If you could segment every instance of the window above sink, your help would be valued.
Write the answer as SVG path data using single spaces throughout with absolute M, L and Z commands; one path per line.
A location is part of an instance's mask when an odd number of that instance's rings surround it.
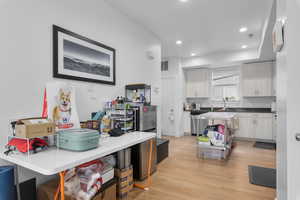
M 227 101 L 232 101 L 232 102 L 241 100 L 240 99 L 240 75 L 241 73 L 239 68 L 237 67 L 227 67 L 225 68 L 221 68 L 213 69 L 211 75 L 211 84 L 212 94 L 211 99 L 214 101 L 223 101 L 223 99 L 227 99 Z

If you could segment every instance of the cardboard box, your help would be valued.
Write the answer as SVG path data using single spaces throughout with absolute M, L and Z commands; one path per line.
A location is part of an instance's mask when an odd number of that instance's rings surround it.
M 58 186 L 58 182 L 60 182 L 56 179 L 55 179 L 39 186 L 38 188 L 38 192 L 37 199 L 40 200 L 52 200 L 54 199 L 54 195 Z M 109 181 L 102 186 L 99 192 L 92 200 L 116 200 L 116 183 L 115 179 L 113 179 Z M 65 200 L 74 200 L 74 199 L 68 196 L 65 196 Z
M 110 186 L 101 192 L 97 195 L 95 196 L 93 200 L 116 200 L 116 185 L 114 182 L 114 184 Z
M 130 167 L 122 169 L 115 169 L 115 173 L 117 180 L 117 196 L 119 200 L 126 200 L 128 197 L 129 192 L 133 189 L 133 170 L 131 165 Z
M 99 130 L 100 126 L 100 121 L 96 120 L 88 120 L 87 123 L 87 128 L 97 130 Z
M 55 133 L 55 124 L 51 121 L 44 118 L 29 118 L 25 119 L 21 119 L 17 121 L 15 128 L 15 133 L 17 137 L 26 138 L 31 138 L 47 136 L 51 135 Z

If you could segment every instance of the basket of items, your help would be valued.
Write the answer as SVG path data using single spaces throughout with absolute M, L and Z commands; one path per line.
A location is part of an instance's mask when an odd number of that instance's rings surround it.
M 227 115 L 215 113 L 205 113 L 202 117 L 209 120 L 209 125 L 205 129 L 201 135 L 197 139 L 197 157 L 204 159 L 217 159 L 221 160 L 223 159 L 227 159 L 232 149 L 233 143 L 233 139 L 235 128 L 234 123 L 235 125 L 235 114 Z

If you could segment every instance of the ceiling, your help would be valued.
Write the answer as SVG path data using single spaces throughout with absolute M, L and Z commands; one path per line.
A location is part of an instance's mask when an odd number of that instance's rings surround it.
M 192 52 L 198 56 L 202 56 L 221 52 L 242 51 L 241 45 L 248 45 L 247 50 L 252 49 L 258 49 L 262 40 L 264 24 L 270 15 L 273 0 L 189 0 L 184 3 L 179 0 L 105 0 L 110 4 L 157 35 L 163 43 L 163 57 L 190 57 Z M 248 27 L 248 31 L 240 34 L 239 30 L 242 25 Z M 176 40 L 182 40 L 183 44 L 180 46 L 176 45 Z M 249 33 L 253 34 L 253 38 L 249 38 Z

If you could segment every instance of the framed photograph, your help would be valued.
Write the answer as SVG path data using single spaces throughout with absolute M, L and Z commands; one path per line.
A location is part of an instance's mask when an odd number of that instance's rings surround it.
M 53 24 L 53 77 L 67 79 L 107 84 L 114 85 L 116 80 L 115 73 L 115 49 L 98 42 L 72 32 L 57 26 Z

